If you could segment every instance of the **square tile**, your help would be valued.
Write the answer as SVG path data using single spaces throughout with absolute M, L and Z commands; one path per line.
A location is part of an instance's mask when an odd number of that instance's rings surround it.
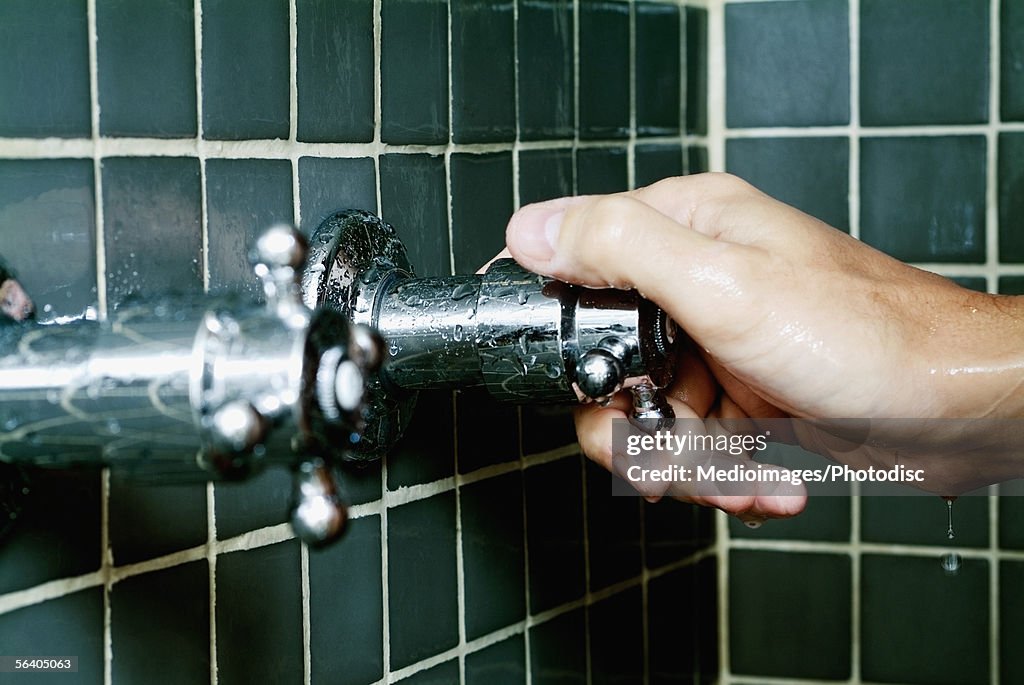
M 459 663 L 458 659 L 452 659 L 438 665 L 416 673 L 399 681 L 405 685 L 448 685 L 459 682 Z
M 33 470 L 25 472 L 28 491 L 22 501 L 22 509 L 9 534 L 0 541 L 0 594 L 23 589 L 54 579 L 85 574 L 99 569 L 101 546 L 101 475 L 98 470 L 84 471 Z M 53 502 L 61 502 L 60 508 L 52 506 Z
M 461 520 L 464 576 L 466 639 L 472 640 L 525 618 L 525 564 L 522 475 L 517 471 L 495 478 L 487 479 L 461 488 Z
M 849 12 L 847 0 L 795 0 L 788 2 L 746 3 L 731 4 L 726 7 L 726 118 L 728 127 L 817 126 L 846 124 L 850 121 L 849 40 Z
M 978 292 L 987 292 L 987 279 L 983 277 L 956 276 L 949 279 L 962 287 L 977 291 Z
M 209 139 L 288 139 L 290 126 L 289 111 L 290 72 L 289 43 L 289 13 L 287 0 L 202 0 L 202 24 L 203 136 Z
M 862 559 L 861 604 L 861 675 L 867 681 L 924 683 L 953 682 L 967 684 L 989 682 L 989 571 L 987 562 L 979 559 L 965 560 L 959 574 L 953 577 L 946 575 L 937 558 L 879 555 L 864 555 Z
M 343 496 L 351 505 L 363 504 L 380 500 L 382 491 L 382 460 L 368 463 L 344 463 L 337 465 L 336 472 Z
M 696 622 L 701 628 L 696 635 L 697 659 L 697 672 L 700 683 L 717 683 L 720 670 L 719 654 L 718 599 L 718 574 L 717 557 L 711 556 L 704 559 L 697 564 L 695 577 L 697 602 Z
M 96 286 L 94 178 L 92 160 L 54 159 L 50 160 L 0 160 L 0 241 L 3 245 L 3 259 L 35 302 L 37 319 L 80 315 L 87 306 L 97 301 Z M 52 278 L 53 264 L 60 264 L 61 278 Z
M 451 263 L 448 227 L 447 177 L 444 157 L 421 154 L 388 154 L 380 157 L 381 217 L 393 225 L 406 248 L 417 276 L 424 277 L 448 276 L 451 272 Z
M 851 561 L 845 555 L 733 550 L 729 557 L 729 646 L 732 673 L 795 678 L 844 679 L 850 676 L 851 604 Z M 758 621 L 749 620 L 749 616 L 758 616 Z
M 1024 276 L 1001 276 L 998 281 L 999 294 L 1012 295 L 1024 295 Z
M 226 684 L 264 682 L 301 682 L 303 667 L 303 647 L 300 544 L 296 539 L 264 547 L 217 556 L 216 581 L 217 670 L 219 683 Z
M 401 439 L 387 454 L 387 468 L 388 488 L 393 490 L 401 487 L 436 481 L 454 475 L 455 424 L 453 393 L 448 390 L 420 391 L 410 422 Z
M 698 551 L 703 545 L 698 528 L 700 507 L 671 499 L 664 499 L 656 503 L 644 502 L 643 507 L 645 558 L 647 567 L 652 569 L 682 560 Z
M 486 466 L 519 459 L 520 454 L 519 425 L 517 410 L 514 406 L 497 401 L 483 389 L 470 389 L 456 392 L 456 417 L 458 456 L 458 472 L 465 474 Z
M 589 0 L 579 4 L 579 137 L 585 139 L 625 138 L 630 133 L 630 9 L 628 3 L 609 0 Z
M 1024 550 L 1024 531 L 1016 523 L 1024 513 L 1024 499 L 1021 488 L 1024 484 L 1020 481 L 1000 484 L 1000 493 L 998 497 L 999 519 L 998 544 L 1001 549 Z
M 702 146 L 688 146 L 686 150 L 686 157 L 687 161 L 686 170 L 687 174 L 707 173 L 710 169 L 707 148 Z
M 636 145 L 634 157 L 634 181 L 637 188 L 647 186 L 663 179 L 683 175 L 683 149 L 678 145 Z
M 101 135 L 172 138 L 196 136 L 197 128 L 194 12 L 192 0 L 169 0 L 157 3 L 140 3 L 129 0 L 97 0 L 96 6 L 99 115 Z
M 999 248 L 999 258 L 1001 262 L 1024 263 L 1024 168 L 1019 161 L 1024 158 L 1024 133 L 1000 133 L 998 141 L 998 178 Z
M 903 261 L 932 262 L 983 262 L 985 258 L 986 174 L 986 142 L 983 136 L 898 137 L 861 139 L 861 239 Z
M 262 289 L 249 262 L 248 254 L 261 232 L 275 223 L 293 223 L 292 164 L 287 160 L 241 159 L 208 159 L 205 166 L 208 245 L 209 292 L 224 294 L 242 292 L 259 300 L 263 299 Z
M 78 672 L 74 682 L 86 685 L 99 685 L 104 682 L 104 603 L 102 586 L 77 592 L 0 615 L 0 635 L 4 636 L 4 652 L 9 655 L 78 656 Z M 18 679 L 30 683 L 48 682 L 57 684 L 69 681 L 66 674 L 50 677 L 37 675 Z
M 988 120 L 989 80 L 989 3 L 984 0 L 863 0 L 860 6 L 860 117 L 863 126 L 982 123 Z
M 331 682 L 340 685 L 361 685 L 379 680 L 383 674 L 383 610 L 381 534 L 380 517 L 375 515 L 349 521 L 347 531 L 341 540 L 325 548 L 309 554 L 310 628 L 311 681 L 316 682 Z M 358 649 L 339 649 L 339 645 L 358 645 Z
M 348 209 L 361 209 L 377 214 L 376 176 L 373 158 L 334 158 L 300 157 L 298 165 L 301 218 L 301 231 L 307 235 L 312 234 L 321 222 L 339 210 Z
M 483 154 L 456 153 L 450 156 L 453 249 L 455 261 L 455 273 L 472 273 L 503 249 L 506 224 L 513 212 L 513 179 L 511 154 L 507 152 Z
M 152 682 L 155 678 L 164 682 L 205 682 L 210 676 L 210 630 L 209 569 L 206 559 L 128 578 L 113 585 L 110 597 L 112 660 L 112 683 Z
M 897 544 L 969 547 L 989 547 L 989 533 L 988 498 L 981 496 L 958 497 L 952 504 L 953 525 L 956 536 L 952 542 L 947 539 L 948 521 L 947 502 L 938 496 L 910 496 L 875 496 L 861 497 L 861 538 L 865 541 Z
M 642 549 L 641 497 L 612 496 L 611 474 L 593 462 L 586 460 L 588 553 L 590 588 L 592 592 L 636 576 L 640 574 Z
M 217 539 L 224 540 L 256 529 L 280 524 L 289 521 L 293 484 L 293 478 L 288 469 L 272 467 L 257 475 L 241 481 L 215 483 L 215 500 Z
M 297 137 L 299 141 L 320 142 L 370 142 L 374 135 L 374 63 L 373 0 L 351 0 L 341 3 L 324 0 L 296 0 L 297 45 L 296 49 L 297 107 Z
M 561 685 L 582 685 L 587 682 L 586 664 L 585 621 L 584 610 L 580 608 L 558 616 L 533 627 L 528 630 L 532 682 L 540 684 L 557 683 Z
M 525 405 L 520 408 L 522 431 L 522 446 L 523 454 L 528 456 L 576 444 L 577 441 L 571 406 L 555 405 Z
M 114 561 L 118 566 L 137 562 L 205 544 L 207 537 L 207 513 L 206 484 L 164 485 L 140 484 L 115 471 L 110 477 L 109 522 L 109 540 Z
M 529 612 L 534 614 L 550 609 L 583 596 L 585 591 L 583 533 L 583 518 L 581 457 L 577 455 L 527 469 L 525 475 L 529 588 Z
M 818 218 L 832 226 L 849 232 L 849 140 L 844 137 L 787 138 L 744 138 L 728 140 L 726 146 L 726 170 L 743 178 L 767 194 Z
M 625 148 L 588 148 L 577 151 L 577 195 L 604 194 L 622 192 L 629 189 L 628 178 L 628 156 Z
M 1014 0 L 1000 0 L 1000 26 L 1001 30 L 1000 47 L 1001 52 L 1000 65 L 1000 74 L 1001 120 L 1006 121 L 1024 121 L 1024 6 Z
M 465 685 L 520 685 L 526 681 L 525 656 L 525 640 L 523 634 L 518 634 L 473 653 L 468 654 L 465 659 Z
M 116 306 L 132 296 L 151 297 L 172 294 L 199 294 L 202 290 L 201 266 L 202 242 L 202 207 L 199 162 L 196 158 L 156 157 L 115 157 L 102 160 L 107 300 L 110 306 Z
M 446 143 L 449 135 L 448 104 L 448 16 L 446 0 L 383 0 L 381 7 L 381 64 L 382 140 L 388 143 L 403 144 Z
M 519 197 L 521 206 L 546 200 L 572 195 L 574 187 L 573 154 L 571 148 L 562 149 L 524 150 L 519 153 Z
M 591 672 L 593 685 L 627 685 L 644 681 L 644 668 L 643 595 L 640 587 L 633 587 L 606 598 L 589 607 L 588 618 L 589 624 Z
M 695 566 L 689 565 L 650 579 L 648 583 L 647 618 L 649 681 L 652 685 L 665 685 L 683 682 L 693 682 L 697 667 L 697 632 L 708 628 L 696 620 L 693 602 L 697 590 Z
M 574 0 L 517 0 L 519 5 L 518 22 L 518 113 L 521 140 L 565 139 L 573 137 L 575 126 Z
M 1019 602 L 1019 596 L 1015 589 L 1021 587 L 1024 582 L 1024 563 L 1017 561 L 1001 561 L 999 567 L 1000 594 L 999 599 L 999 675 L 1001 682 L 1024 682 L 1024 653 L 1018 648 L 1024 637 L 1024 603 Z
M 0 5 L 0 90 L 4 95 L 0 100 L 0 136 L 19 137 L 91 137 L 91 119 L 87 3 L 83 0 L 11 0 Z
M 686 60 L 686 98 L 685 109 L 687 134 L 707 135 L 708 51 L 708 11 L 702 8 L 686 7 L 685 12 L 686 36 L 685 42 Z
M 675 135 L 680 131 L 681 108 L 681 56 L 680 35 L 681 21 L 679 8 L 665 4 L 645 2 L 637 2 L 635 6 L 635 50 L 634 71 L 635 95 L 635 123 L 637 136 L 649 135 L 660 136 Z
M 495 3 L 488 0 L 451 0 L 451 35 L 452 123 L 453 141 L 460 143 L 474 143 L 511 141 L 515 138 L 514 35 L 514 4 L 510 2 Z
M 448 492 L 388 510 L 388 555 L 389 611 L 391 616 L 403 618 L 390 622 L 390 669 L 396 670 L 455 646 L 459 642 L 456 570 L 456 525 L 455 492 Z M 423 592 L 423 579 L 429 579 L 430 592 Z

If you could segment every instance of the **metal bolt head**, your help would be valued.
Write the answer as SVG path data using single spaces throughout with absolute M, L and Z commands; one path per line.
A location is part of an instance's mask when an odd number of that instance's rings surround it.
M 308 243 L 305 238 L 298 230 L 291 226 L 283 224 L 279 224 L 269 228 L 258 238 L 253 251 L 252 259 L 255 264 L 264 266 L 269 270 L 287 267 L 297 270 L 303 266 L 308 250 Z
M 582 355 L 577 364 L 577 382 L 582 393 L 591 399 L 600 401 L 613 395 L 621 388 L 625 375 L 625 370 L 621 361 L 609 351 L 601 348 L 594 348 Z
M 362 372 L 353 360 L 344 360 L 338 366 L 335 375 L 334 390 L 337 403 L 344 411 L 353 412 L 359 407 L 363 397 L 365 385 Z
M 298 537 L 311 546 L 319 546 L 334 540 L 342 534 L 347 520 L 347 510 L 339 495 L 337 485 L 329 467 L 320 458 L 301 463 L 295 475 L 295 493 L 291 516 L 292 528 Z
M 212 416 L 211 425 L 212 432 L 216 441 L 229 449 L 239 452 L 247 452 L 263 440 L 264 429 L 262 417 L 249 402 L 242 400 L 236 400 L 220 406 Z

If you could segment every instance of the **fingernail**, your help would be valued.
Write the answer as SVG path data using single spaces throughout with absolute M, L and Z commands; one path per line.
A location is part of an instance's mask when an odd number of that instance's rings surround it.
M 546 262 L 554 256 L 562 221 L 564 217 L 564 210 L 559 210 L 545 217 L 536 217 L 524 216 L 515 224 L 513 237 L 515 250 L 525 257 L 533 260 Z

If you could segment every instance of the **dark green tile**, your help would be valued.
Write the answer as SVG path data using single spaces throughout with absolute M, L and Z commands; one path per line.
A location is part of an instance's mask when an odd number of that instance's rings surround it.
M 634 181 L 637 188 L 649 185 L 663 179 L 683 175 L 683 151 L 680 145 L 637 145 L 635 149 L 634 162 Z
M 844 679 L 850 677 L 851 603 L 851 575 L 850 558 L 838 555 L 734 550 L 729 555 L 729 645 L 732 673 L 749 675 L 830 679 Z
M 446 0 L 383 0 L 381 8 L 382 33 L 381 38 L 381 64 L 382 138 L 385 142 L 403 144 L 447 143 L 449 130 L 448 109 L 448 14 Z
M 466 639 L 472 640 L 525 618 L 525 564 L 522 475 L 516 471 L 505 475 L 465 486 L 461 490 L 461 518 L 464 576 Z
M 205 559 L 128 578 L 114 585 L 110 595 L 111 628 L 112 668 L 112 683 L 161 682 L 203 682 L 210 677 L 210 629 L 209 568 Z
M 647 567 L 653 569 L 681 560 L 697 552 L 702 546 L 703 541 L 698 531 L 700 507 L 670 499 L 664 499 L 656 503 L 643 503 L 645 559 Z
M 444 157 L 415 154 L 389 154 L 380 157 L 381 214 L 383 219 L 393 225 L 406 248 L 417 276 L 444 276 L 451 274 L 450 250 L 448 232 L 448 204 Z
M 524 455 L 535 454 L 575 444 L 577 441 L 571 406 L 551 405 L 525 405 L 520 408 L 522 431 L 522 447 Z
M 0 93 L 0 135 L 15 137 L 89 137 L 91 133 L 90 81 L 89 70 L 87 6 L 86 0 L 10 0 L 0 4 Z
M 685 14 L 686 36 L 685 40 L 686 62 L 686 101 L 685 105 L 686 125 L 686 132 L 691 134 L 706 135 L 708 115 L 707 108 L 708 80 L 708 11 L 702 8 L 686 7 Z
M 150 297 L 175 293 L 193 294 L 201 292 L 202 211 L 199 162 L 194 158 L 156 157 L 133 157 L 129 158 L 105 158 L 102 163 L 107 297 L 108 304 L 115 306 L 131 296 Z
M 451 0 L 452 133 L 454 142 L 474 143 L 510 141 L 515 138 L 514 37 L 514 0 L 495 2 L 491 0 Z
M 293 481 L 292 475 L 287 468 L 267 468 L 263 473 L 241 481 L 215 483 L 215 498 L 217 533 L 218 539 L 227 539 L 252 530 L 283 523 L 289 520 Z
M 518 21 L 518 112 L 520 136 L 523 140 L 534 140 L 572 137 L 575 129 L 574 4 L 571 0 L 517 0 L 519 4 Z
M 1024 603 L 1020 602 L 1018 590 L 1024 583 L 1024 563 L 1017 561 L 1001 561 L 999 568 L 999 637 L 1000 641 L 999 654 L 999 673 L 1001 683 L 1024 682 L 1024 652 L 1019 647 L 1024 639 Z
M 311 234 L 323 220 L 340 210 L 349 209 L 361 209 L 377 214 L 377 201 L 374 162 L 373 158 L 331 158 L 301 157 L 298 164 L 301 210 L 301 230 L 307 235 Z
M 209 159 L 205 167 L 208 243 L 209 290 L 213 293 L 231 293 L 244 292 L 257 299 L 262 299 L 262 289 L 249 261 L 248 254 L 256 239 L 265 229 L 277 223 L 291 223 L 293 219 L 292 166 L 288 160 L 234 159 Z
M 1024 515 L 1024 486 L 1024 482 L 1020 481 L 1001 484 L 997 501 L 999 509 L 998 514 L 999 520 L 998 543 L 1001 549 L 1024 550 L 1024 526 L 1017 525 Z
M 459 642 L 456 570 L 456 517 L 454 492 L 449 492 L 391 509 L 388 513 L 388 609 L 392 617 L 401 618 L 390 622 L 390 669 L 395 670 L 455 646 Z M 429 578 L 429 589 L 425 590 L 424 580 Z
M 983 262 L 985 258 L 986 170 L 986 142 L 983 136 L 936 136 L 899 138 L 865 138 L 861 140 L 861 239 L 903 261 L 934 262 Z
M 957 276 L 949 278 L 962 287 L 981 292 L 987 292 L 987 279 L 984 277 Z
M 466 685 L 520 685 L 526 682 L 525 653 L 525 637 L 520 633 L 476 652 L 468 654 L 465 659 Z
M 448 685 L 459 682 L 459 664 L 458 659 L 452 659 L 438 665 L 416 673 L 399 681 L 405 685 Z
M 343 463 L 338 465 L 337 472 L 342 491 L 347 501 L 353 505 L 368 503 L 381 499 L 382 486 L 382 460 L 368 463 Z
M 104 682 L 104 603 L 102 586 L 77 592 L 0 615 L 0 633 L 3 637 L 3 651 L 9 655 L 78 656 L 78 672 L 72 680 L 78 685 L 99 685 Z M 29 682 L 35 684 L 58 685 L 69 682 L 68 674 L 36 675 L 19 678 L 11 678 L 9 682 Z
M 139 3 L 132 0 L 97 0 L 96 5 L 98 84 L 101 134 L 111 136 L 194 137 L 197 129 L 195 70 L 195 38 L 193 0 L 163 0 L 159 2 Z
M 587 682 L 584 610 L 576 609 L 529 628 L 528 633 L 532 682 L 541 685 L 582 685 Z
M 509 152 L 478 155 L 461 153 L 451 155 L 450 162 L 451 173 L 452 235 L 455 264 L 455 273 L 472 273 L 502 250 L 505 244 L 505 228 L 513 210 L 513 187 L 512 160 Z
M 588 550 L 590 591 L 594 591 L 639 575 L 641 568 L 642 543 L 641 506 L 642 500 L 638 497 L 613 496 L 611 481 L 612 475 L 596 464 L 587 460 L 586 465 Z
M 290 79 L 289 38 L 289 13 L 287 0 L 202 0 L 202 24 L 203 136 L 209 139 L 250 139 L 287 138 L 289 134 L 289 83 Z
M 999 257 L 1001 262 L 1024 262 L 1024 167 L 1020 160 L 1024 159 L 1024 133 L 1003 133 L 999 135 L 998 150 L 998 178 L 999 248 Z
M 958 547 L 988 547 L 989 541 L 988 497 L 979 496 L 960 497 L 952 504 L 953 521 L 956 538 L 952 543 L 947 538 L 948 522 L 946 501 L 937 496 L 911 496 L 867 496 L 861 498 L 861 537 L 863 541 L 901 544 L 934 545 L 954 545 Z
M 469 473 L 482 467 L 518 459 L 520 455 L 519 424 L 517 410 L 514 406 L 496 401 L 490 394 L 481 389 L 459 391 L 456 395 L 456 417 L 459 473 Z
M 400 441 L 387 454 L 387 476 L 389 489 L 436 481 L 454 475 L 454 443 L 455 437 L 454 414 L 454 404 L 451 391 L 447 390 L 420 391 L 412 417 Z
M 710 170 L 707 148 L 700 146 L 689 146 L 686 151 L 687 155 L 687 160 L 686 173 L 690 174 L 703 173 Z
M 1001 53 L 1000 76 L 1001 118 L 1005 121 L 1024 121 L 1024 6 L 1016 0 L 1002 0 L 1000 7 L 1000 24 L 1001 32 L 1000 47 Z
M 1024 295 L 1024 276 L 1000 276 L 998 283 L 999 293 L 1009 295 Z
M 628 3 L 609 0 L 588 0 L 579 4 L 579 137 L 586 139 L 624 138 L 629 134 L 630 120 L 630 11 Z
M 699 631 L 711 629 L 698 622 L 694 599 L 697 595 L 695 566 L 688 565 L 652 579 L 648 582 L 647 619 L 649 678 L 650 685 L 665 685 L 683 682 L 694 682 L 697 669 L 697 636 Z
M 525 470 L 529 588 L 529 611 L 535 613 L 550 609 L 583 596 L 585 589 L 584 567 L 581 457 L 573 456 Z
M 25 589 L 58 578 L 82 575 L 99 569 L 101 546 L 101 476 L 99 470 L 82 472 L 41 470 L 27 472 L 26 486 L 29 490 L 24 497 L 22 510 L 8 536 L 0 540 L 0 594 Z M 52 505 L 59 501 L 59 508 Z
M 726 169 L 751 183 L 767 194 L 812 215 L 841 230 L 849 231 L 849 141 L 846 137 L 787 138 L 745 138 L 728 140 L 726 150 Z
M 850 119 L 849 50 L 848 5 L 846 0 L 794 0 L 790 2 L 742 3 L 726 6 L 726 118 L 729 127 L 812 126 L 847 124 Z
M 658 3 L 638 2 L 635 6 L 635 56 L 634 67 L 635 97 L 635 122 L 637 135 L 674 135 L 680 130 L 681 101 L 680 96 L 681 80 L 680 11 L 678 7 Z
M 864 555 L 862 559 L 861 584 L 861 673 L 864 680 L 878 682 L 937 683 L 989 683 L 989 608 L 988 563 L 983 560 L 965 560 L 960 574 L 950 577 L 941 569 L 939 558 L 878 555 Z
M 714 555 L 700 561 L 697 566 L 695 575 L 697 604 L 696 623 L 699 627 L 696 637 L 698 681 L 703 684 L 717 683 L 720 672 L 719 650 L 718 573 L 718 561 Z
M 571 149 L 531 150 L 521 151 L 519 157 L 519 196 L 521 205 L 572 195 L 574 186 L 573 169 L 573 155 Z
M 0 242 L 4 261 L 13 270 L 35 304 L 37 319 L 79 315 L 87 306 L 96 302 L 95 223 L 93 164 L 91 160 L 57 159 L 53 160 L 0 160 Z M 60 278 L 53 278 L 53 265 L 60 265 Z
M 595 685 L 630 685 L 643 681 L 644 672 L 643 615 L 643 599 L 640 587 L 632 587 L 590 606 L 588 614 L 592 681 Z
M 303 669 L 303 647 L 300 546 L 296 539 L 264 547 L 217 556 L 216 580 L 217 682 L 229 685 L 259 682 L 294 683 L 301 682 Z
M 627 153 L 624 148 L 588 148 L 577 151 L 577 194 L 603 194 L 620 192 L 628 190 L 628 162 Z
M 325 0 L 296 0 L 297 42 L 297 138 L 302 141 L 321 142 L 370 142 L 374 135 L 374 83 L 373 0 L 348 0 L 342 3 Z
M 383 609 L 381 535 L 380 517 L 375 515 L 350 521 L 345 535 L 339 542 L 309 555 L 310 637 L 311 677 L 313 682 L 331 682 L 340 685 L 362 685 L 377 681 L 383 676 Z M 359 649 L 339 647 L 357 645 Z
M 988 119 L 989 35 L 989 2 L 985 0 L 863 0 L 860 7 L 860 108 L 861 124 L 867 126 L 980 123 Z
M 206 484 L 202 483 L 182 485 L 164 485 L 138 484 L 114 471 L 111 477 L 109 505 L 109 540 L 115 564 L 122 565 L 141 561 L 205 544 L 207 538 Z

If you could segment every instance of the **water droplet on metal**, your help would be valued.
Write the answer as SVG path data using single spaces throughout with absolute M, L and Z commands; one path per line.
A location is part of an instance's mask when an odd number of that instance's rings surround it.
M 529 294 L 524 290 L 519 290 L 517 293 L 517 301 L 519 305 L 525 305 L 529 298 Z
M 471 283 L 467 282 L 456 287 L 451 294 L 451 300 L 457 301 L 465 298 L 473 294 L 477 288 Z
M 110 434 L 115 435 L 120 434 L 121 430 L 121 426 L 119 422 L 115 419 L 110 419 L 107 421 L 106 428 Z
M 458 324 L 454 327 L 453 334 L 453 338 L 455 342 L 461 342 L 463 338 L 464 330 L 462 324 Z

